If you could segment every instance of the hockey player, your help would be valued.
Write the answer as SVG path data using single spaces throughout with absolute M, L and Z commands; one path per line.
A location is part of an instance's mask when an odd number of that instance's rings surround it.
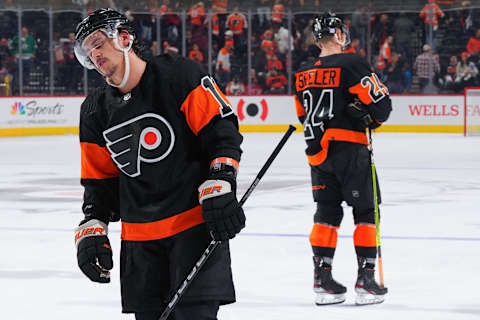
M 311 168 L 312 190 L 317 209 L 314 218 L 314 225 L 310 235 L 310 241 L 314 256 L 314 287 L 317 305 L 340 303 L 345 301 L 346 288 L 332 278 L 332 263 L 337 242 L 337 232 L 343 217 L 342 200 L 353 208 L 353 216 L 356 227 L 353 238 L 358 262 L 358 276 L 355 288 L 357 295 L 356 304 L 381 303 L 388 288 L 382 288 L 375 282 L 374 271 L 376 256 L 376 235 L 372 177 L 366 131 L 366 127 L 377 128 L 387 119 L 391 111 L 391 103 L 387 89 L 379 80 L 377 75 L 371 72 L 370 66 L 359 55 L 342 53 L 349 40 L 348 30 L 340 18 L 329 12 L 314 19 L 313 34 L 321 51 L 319 59 L 315 62 L 304 67 L 296 73 L 296 93 L 295 97 L 297 114 L 303 125 L 307 147 L 306 154 Z
M 245 225 L 245 216 L 236 199 L 236 174 L 241 154 L 242 137 L 238 131 L 238 122 L 227 100 L 210 76 L 196 63 L 176 55 L 162 55 L 147 61 L 141 59 L 136 37 L 125 15 L 111 9 L 101 9 L 93 12 L 77 25 L 75 52 L 78 60 L 84 67 L 97 70 L 106 79 L 106 84 L 87 96 L 81 107 L 80 122 L 81 166 L 81 182 L 84 187 L 83 219 L 76 230 L 75 240 L 79 268 L 91 281 L 108 284 L 113 265 L 112 252 L 107 234 L 109 222 L 122 220 L 120 264 L 120 276 L 123 313 L 134 313 L 137 320 L 158 319 L 172 293 L 185 278 L 212 238 L 222 243 L 206 264 L 172 313 L 174 319 L 216 319 L 219 305 L 235 302 L 228 240 L 234 237 Z

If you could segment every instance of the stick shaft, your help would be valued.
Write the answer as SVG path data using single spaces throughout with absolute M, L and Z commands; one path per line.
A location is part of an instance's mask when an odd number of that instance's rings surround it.
M 166 320 L 187 289 L 195 278 L 207 260 L 213 253 L 221 242 L 220 241 L 212 240 L 209 244 L 188 275 L 178 288 L 158 320 Z M 257 175 L 255 179 L 244 194 L 242 198 L 239 202 L 239 205 L 242 206 L 256 187 L 265 173 L 279 153 L 292 133 L 297 129 L 294 126 L 290 125 L 287 131 L 282 138 Z
M 383 264 L 381 250 L 381 239 L 380 234 L 379 215 L 379 211 L 377 189 L 377 182 L 376 171 L 373 156 L 373 148 L 372 133 L 370 128 L 368 128 L 369 144 L 369 148 L 371 167 L 372 176 L 373 192 L 375 212 L 376 237 L 378 260 L 378 266 L 380 285 L 382 287 L 384 287 L 383 268 Z

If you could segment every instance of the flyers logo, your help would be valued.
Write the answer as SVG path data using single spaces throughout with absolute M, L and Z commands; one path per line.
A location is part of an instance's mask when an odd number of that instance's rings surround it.
M 245 111 L 247 115 L 251 117 L 255 117 L 260 114 L 260 120 L 265 121 L 268 115 L 268 107 L 267 103 L 265 99 L 260 100 L 260 109 L 259 106 L 255 103 L 249 103 L 246 107 L 244 112 L 245 101 L 244 99 L 240 99 L 237 106 L 237 112 L 239 120 L 242 121 L 246 118 L 245 113 Z
M 152 163 L 159 162 L 168 156 L 173 149 L 175 138 L 173 130 L 170 124 L 162 117 L 153 113 L 148 113 L 129 120 L 104 131 L 103 135 L 107 143 L 106 146 L 110 153 L 114 162 L 122 172 L 131 177 L 136 177 L 141 175 L 140 166 L 140 162 Z

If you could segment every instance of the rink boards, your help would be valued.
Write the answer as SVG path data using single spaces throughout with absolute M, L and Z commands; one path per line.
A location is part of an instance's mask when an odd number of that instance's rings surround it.
M 53 96 L 49 97 L 0 97 L 0 136 L 18 136 L 78 133 L 79 111 L 84 96 Z M 377 131 L 390 132 L 420 132 L 443 133 L 463 133 L 464 121 L 464 106 L 465 100 L 463 95 L 391 95 L 393 110 L 389 120 Z M 300 128 L 301 126 L 296 116 L 295 106 L 293 96 L 287 95 L 280 96 L 230 96 L 229 100 L 239 119 L 241 132 L 277 132 L 284 131 L 289 124 L 293 124 Z M 469 109 L 469 114 L 480 118 L 480 111 L 478 105 Z

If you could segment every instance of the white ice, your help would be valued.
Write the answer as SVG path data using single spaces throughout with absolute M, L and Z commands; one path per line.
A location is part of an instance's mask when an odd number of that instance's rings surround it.
M 222 307 L 219 316 L 220 320 L 260 319 L 264 320 L 357 319 L 456 319 L 480 319 L 480 211 L 480 138 L 449 134 L 396 134 L 379 133 L 374 136 L 375 161 L 380 179 L 383 200 L 381 232 L 385 283 L 390 291 L 382 305 L 358 307 L 354 305 L 354 284 L 356 272 L 352 235 L 353 223 L 350 209 L 346 208 L 334 263 L 334 278 L 348 286 L 347 301 L 341 305 L 317 307 L 313 304 L 311 250 L 308 240 L 315 208 L 311 195 L 310 176 L 303 150 L 305 145 L 301 134 L 294 134 L 246 203 L 247 227 L 231 244 L 237 303 Z M 118 260 L 120 224 L 112 224 L 110 236 L 115 258 L 111 284 L 105 285 L 92 283 L 78 271 L 72 231 L 82 217 L 78 136 L 51 136 L 43 137 L 1 138 L 0 144 L 0 320 L 59 319 L 135 319 L 132 315 L 121 315 Z M 249 185 L 283 134 L 249 133 L 244 135 L 244 151 L 239 178 L 240 195 Z

